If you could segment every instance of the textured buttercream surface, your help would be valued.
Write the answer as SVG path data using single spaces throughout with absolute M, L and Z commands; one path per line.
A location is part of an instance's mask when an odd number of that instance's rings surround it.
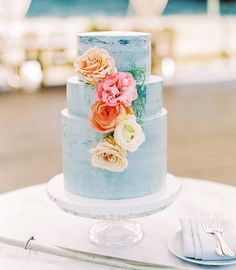
M 146 138 L 146 140 L 136 153 L 129 153 L 128 156 L 129 165 L 127 169 L 122 172 L 116 173 L 93 167 L 90 161 L 92 155 L 88 152 L 91 148 L 95 147 L 101 136 L 90 127 L 86 118 L 73 116 L 66 110 L 62 111 L 63 147 L 65 187 L 67 190 L 75 194 L 90 197 L 106 199 L 119 199 L 137 197 L 147 195 L 162 189 L 165 183 L 166 171 L 166 110 L 163 109 L 154 119 L 145 121 L 142 125 Z
M 86 33 L 78 35 L 77 39 L 78 43 L 78 55 L 82 54 L 91 47 L 98 47 L 106 49 L 115 60 L 118 71 L 128 71 L 134 68 L 138 68 L 144 70 L 146 78 L 142 91 L 142 95 L 145 96 L 145 108 L 142 118 L 142 125 L 146 140 L 136 152 L 132 153 L 128 153 L 128 157 L 129 166 L 122 172 L 112 172 L 91 166 L 91 155 L 88 150 L 95 147 L 101 138 L 100 134 L 89 125 L 89 117 L 91 106 L 96 100 L 95 96 L 96 89 L 85 83 L 76 76 L 72 77 L 67 80 L 67 109 L 62 111 L 63 149 L 64 179 L 65 189 L 73 193 L 81 196 L 104 199 L 118 199 L 133 198 L 147 195 L 162 190 L 166 182 L 166 146 L 167 140 L 166 127 L 167 117 L 166 110 L 162 108 L 163 99 L 162 98 L 163 87 L 161 78 L 157 76 L 150 76 L 151 64 L 151 39 L 149 33 L 129 32 L 97 32 L 93 33 Z
M 115 60 L 117 69 L 120 71 L 128 71 L 135 67 L 142 69 L 145 71 L 147 77 L 149 77 L 151 73 L 151 39 L 150 34 L 146 33 L 136 32 L 108 32 L 95 32 L 80 34 L 78 35 L 77 40 L 78 55 L 82 54 L 87 50 L 92 47 L 98 47 L 106 49 L 109 53 Z

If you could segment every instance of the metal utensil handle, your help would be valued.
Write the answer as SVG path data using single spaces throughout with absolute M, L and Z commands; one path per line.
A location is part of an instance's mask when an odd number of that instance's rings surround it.
M 216 249 L 216 253 L 220 256 L 224 257 L 226 255 L 223 253 L 219 240 L 217 244 L 215 251 Z
M 226 243 L 223 239 L 220 233 L 216 232 L 213 233 L 217 236 L 218 239 L 222 250 L 225 255 L 228 256 L 232 257 L 236 255 L 235 254 L 233 251 Z
M 54 255 L 88 262 L 93 263 L 109 266 L 125 269 L 138 270 L 154 270 L 161 269 L 172 270 L 176 269 L 180 270 L 190 270 L 190 268 L 180 268 L 172 266 L 161 264 L 151 263 L 139 261 L 116 257 L 93 253 L 77 250 L 73 250 L 57 246 L 50 245 L 39 242 L 31 237 L 25 241 L 26 240 L 17 239 L 4 236 L 0 235 L 0 243 L 3 243 L 9 245 L 34 251 L 41 252 Z

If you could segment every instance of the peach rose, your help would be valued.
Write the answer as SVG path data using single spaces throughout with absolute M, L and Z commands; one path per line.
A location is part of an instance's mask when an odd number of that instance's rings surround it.
M 124 104 L 127 108 L 131 106 L 133 100 L 137 99 L 138 95 L 137 96 L 136 82 L 130 73 L 124 72 L 117 72 L 116 74 L 105 78 L 105 80 L 98 84 L 97 89 L 96 87 L 97 93 L 97 100 L 101 100 L 110 106 L 115 106 L 119 104 Z
M 88 83 L 93 86 L 97 86 L 98 83 L 104 80 L 105 77 L 116 73 L 117 71 L 114 60 L 105 49 L 94 47 L 89 49 L 75 60 L 74 65 L 75 71 L 78 72 L 81 78 L 84 82 Z
M 108 170 L 114 172 L 122 172 L 128 165 L 127 154 L 126 150 L 124 150 L 119 146 L 115 143 L 113 136 L 109 136 L 102 139 L 95 148 L 90 150 L 91 155 L 92 153 L 91 164 L 95 167 L 96 167 Z
M 107 133 L 112 132 L 119 123 L 126 119 L 128 114 L 134 114 L 131 107 L 125 107 L 124 105 L 120 104 L 116 106 L 111 107 L 102 101 L 97 101 L 96 103 L 92 105 L 92 110 L 90 116 L 90 122 L 93 128 L 95 128 L 98 132 L 103 133 Z

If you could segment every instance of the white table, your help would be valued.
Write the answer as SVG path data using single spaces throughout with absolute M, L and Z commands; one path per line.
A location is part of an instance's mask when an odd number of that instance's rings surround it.
M 188 264 L 178 259 L 168 252 L 167 245 L 168 238 L 175 232 L 180 229 L 179 221 L 180 217 L 187 216 L 207 210 L 220 210 L 224 212 L 226 216 L 236 220 L 236 188 L 229 186 L 209 182 L 201 180 L 187 179 L 182 178 L 183 188 L 181 195 L 174 204 L 164 211 L 148 217 L 142 218 L 138 220 L 143 227 L 145 235 L 142 241 L 137 244 L 124 247 L 104 248 L 91 244 L 88 239 L 88 229 L 95 221 L 69 215 L 60 210 L 47 198 L 45 185 L 41 185 L 29 187 L 4 194 L 0 196 L 0 211 L 1 215 L 0 228 L 0 234 L 26 239 L 31 235 L 34 235 L 36 239 L 43 242 L 87 251 L 133 259 L 165 264 L 192 269 L 205 269 L 207 268 Z M 114 269 L 114 268 L 82 262 L 74 260 L 21 249 L 0 244 L 0 269 L 9 270 L 14 269 L 21 270 L 61 270 L 65 269 L 102 270 Z M 220 267 L 220 269 L 235 270 L 236 266 Z

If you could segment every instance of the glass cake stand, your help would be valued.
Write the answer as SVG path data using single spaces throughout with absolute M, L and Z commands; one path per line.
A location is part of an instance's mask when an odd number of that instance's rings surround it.
M 64 184 L 63 173 L 50 180 L 47 186 L 47 192 L 50 199 L 62 210 L 70 214 L 82 217 L 103 220 L 94 224 L 89 231 L 89 239 L 94 243 L 105 246 L 122 246 L 132 244 L 142 239 L 143 235 L 143 231 L 141 225 L 136 222 L 127 220 L 151 215 L 163 210 L 171 204 L 177 197 L 181 190 L 181 185 L 178 179 L 172 175 L 167 174 L 166 188 L 161 191 L 150 195 L 137 198 L 117 200 L 108 200 L 88 198 L 75 195 L 69 192 L 64 189 Z

